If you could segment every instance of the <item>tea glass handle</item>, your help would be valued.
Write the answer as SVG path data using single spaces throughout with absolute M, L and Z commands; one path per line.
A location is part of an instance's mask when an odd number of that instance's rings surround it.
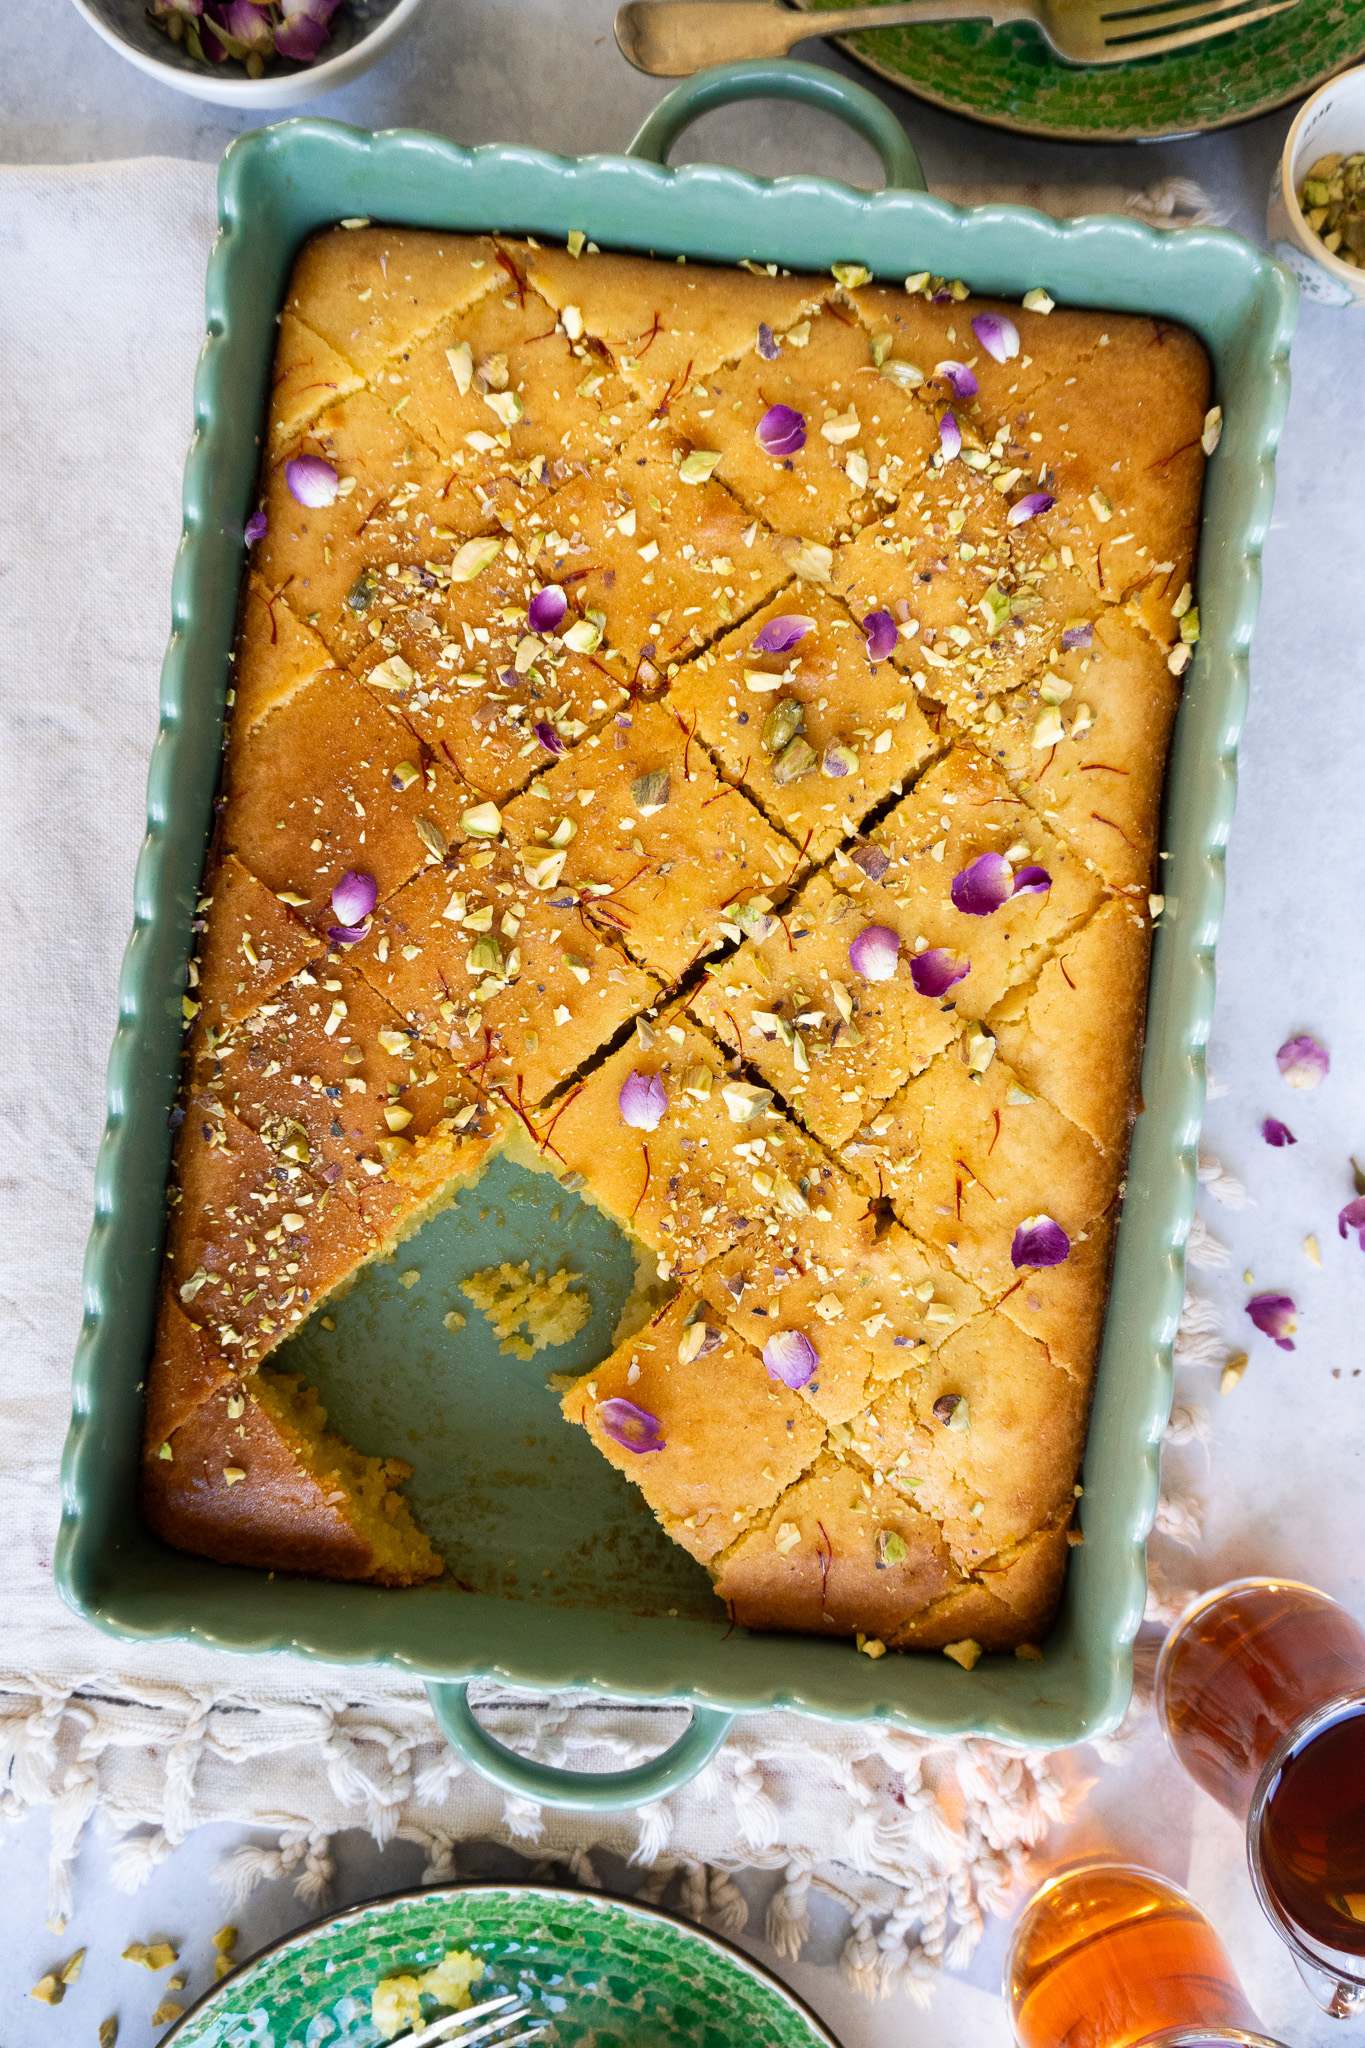
M 1328 2016 L 1341 2019 L 1357 2017 L 1365 2010 L 1365 1983 L 1339 1979 L 1333 1972 L 1312 1965 L 1300 1954 L 1291 1949 L 1292 1958 L 1303 1981 L 1316 2002 Z
M 428 1695 L 442 1732 L 458 1755 L 501 1789 L 546 1805 L 569 1810 L 602 1812 L 636 1807 L 660 1798 L 686 1784 L 702 1770 L 722 1744 L 735 1717 L 731 1712 L 693 1704 L 691 1724 L 671 1747 L 645 1764 L 618 1772 L 598 1773 L 567 1771 L 515 1754 L 493 1739 L 473 1716 L 466 1683 L 431 1683 L 426 1684 Z
M 669 150 L 683 130 L 705 113 L 740 100 L 775 99 L 794 101 L 834 115 L 869 141 L 883 163 L 887 189 L 925 192 L 927 187 L 916 151 L 896 116 L 868 90 L 822 67 L 790 59 L 771 58 L 715 66 L 683 81 L 659 102 L 629 144 L 625 154 L 666 166 Z

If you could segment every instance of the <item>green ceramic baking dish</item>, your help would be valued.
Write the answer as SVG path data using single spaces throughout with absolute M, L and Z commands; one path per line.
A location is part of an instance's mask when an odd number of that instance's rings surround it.
M 1118 217 L 1061 222 L 1003 204 L 962 211 L 928 197 L 904 131 L 863 89 L 809 66 L 762 63 L 693 78 L 658 108 L 625 157 L 557 158 L 519 147 L 461 148 L 420 132 L 369 133 L 310 119 L 250 133 L 228 150 L 220 176 L 220 230 L 207 275 L 208 335 L 199 366 L 161 711 L 97 1176 L 56 1570 L 65 1599 L 113 1635 L 398 1667 L 427 1678 L 452 1739 L 501 1782 L 571 1804 L 651 1797 L 699 1766 L 736 1710 L 783 1706 L 832 1720 L 877 1717 L 924 1732 L 977 1733 L 1039 1748 L 1073 1743 L 1113 1726 L 1127 1704 L 1179 1315 L 1214 992 L 1213 958 L 1275 449 L 1286 411 L 1296 289 L 1286 273 L 1244 241 L 1217 230 L 1158 233 Z M 279 306 L 295 250 L 310 231 L 346 216 L 561 239 L 578 228 L 604 246 L 820 271 L 850 259 L 891 280 L 925 268 L 1007 296 L 1041 285 L 1068 303 L 1164 315 L 1195 329 L 1210 351 L 1226 427 L 1208 473 L 1199 574 L 1202 635 L 1179 720 L 1167 788 L 1165 907 L 1155 947 L 1142 1094 L 1084 1478 L 1084 1546 L 1073 1554 L 1063 1610 L 1041 1663 L 987 1657 L 969 1674 L 942 1657 L 859 1657 L 847 1643 L 730 1630 L 699 1569 L 663 1539 L 633 1493 L 560 1419 L 541 1366 L 506 1361 L 473 1316 L 457 1347 L 439 1325 L 459 1278 L 493 1258 L 562 1252 L 588 1276 L 595 1313 L 566 1364 L 584 1369 L 600 1354 L 631 1273 L 625 1247 L 601 1217 L 504 1162 L 403 1251 L 421 1280 L 379 1268 L 335 1311 L 336 1332 L 304 1326 L 292 1361 L 315 1376 L 340 1426 L 363 1449 L 402 1452 L 419 1468 L 409 1491 L 451 1566 L 443 1581 L 402 1592 L 261 1575 L 174 1553 L 148 1535 L 133 1505 L 141 1383 L 152 1323 L 189 930 L 215 789 L 228 659 Z M 463 1683 L 474 1676 L 692 1705 L 695 1716 L 681 1747 L 619 1781 L 561 1781 L 494 1748 L 470 1716 Z M 708 165 L 669 171 L 663 159 L 678 130 L 710 105 L 774 95 L 838 112 L 880 150 L 890 188 L 870 194 L 811 177 L 761 181 Z

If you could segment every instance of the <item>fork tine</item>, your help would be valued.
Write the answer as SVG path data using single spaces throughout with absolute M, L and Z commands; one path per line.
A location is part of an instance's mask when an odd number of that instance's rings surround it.
M 434 2048 L 437 2043 L 453 2043 L 462 2048 L 526 2017 L 530 2010 L 529 2005 L 517 2002 L 520 1994 L 508 1994 L 438 2019 L 417 2033 L 401 2037 L 397 2048 Z M 497 2017 L 474 2029 L 469 2029 L 469 2022 L 491 2012 L 499 2012 Z
M 1177 28 L 1175 32 L 1146 37 L 1141 35 L 1105 36 L 1105 49 L 1121 50 L 1135 57 L 1145 57 L 1191 47 L 1216 37 L 1270 18 L 1299 4 L 1299 0 L 1280 0 L 1245 11 L 1227 13 L 1212 21 L 1204 20 L 1210 8 L 1207 3 L 1188 6 L 1181 15 L 1163 17 L 1159 25 L 1164 31 L 1180 20 L 1203 20 L 1203 26 Z

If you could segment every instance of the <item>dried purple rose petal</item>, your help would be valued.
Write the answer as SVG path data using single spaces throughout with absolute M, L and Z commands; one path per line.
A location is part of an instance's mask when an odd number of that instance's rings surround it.
M 939 422 L 939 435 L 943 460 L 948 461 L 955 459 L 960 453 L 962 445 L 961 430 L 952 411 L 945 411 Z
M 297 61 L 311 62 L 329 39 L 329 24 L 340 0 L 282 0 L 283 24 L 276 32 L 275 40 L 277 52 Z
M 564 591 L 559 585 L 551 584 L 537 591 L 530 601 L 528 609 L 528 623 L 534 633 L 543 634 L 556 632 L 568 608 Z
M 1014 896 L 1030 893 L 1047 893 L 1051 886 L 1051 877 L 1048 871 L 1037 865 L 1031 865 L 1020 868 L 1015 874 L 1012 893 Z
M 1068 651 L 1076 649 L 1087 650 L 1093 645 L 1093 623 L 1089 621 L 1081 621 L 1074 625 L 1069 625 L 1064 628 L 1061 641 L 1062 648 Z
M 264 59 L 274 54 L 275 42 L 273 23 L 265 7 L 254 4 L 254 0 L 224 0 L 216 9 L 217 25 L 241 48 L 231 51 L 233 55 L 252 55 Z M 205 24 L 211 28 L 216 24 L 210 17 Z
M 887 926 L 873 925 L 867 927 L 854 939 L 849 948 L 849 963 L 852 969 L 868 981 L 879 982 L 893 978 L 898 963 L 900 942 L 898 934 Z
M 1276 1052 L 1276 1062 L 1280 1073 L 1293 1088 L 1302 1090 L 1317 1087 L 1330 1070 L 1330 1057 L 1326 1049 L 1309 1035 L 1304 1034 L 1289 1038 Z
M 820 1364 L 818 1354 L 808 1338 L 799 1330 L 790 1329 L 776 1332 L 763 1347 L 762 1358 L 770 1377 L 793 1390 L 802 1389 L 810 1380 Z
M 945 380 L 959 400 L 966 401 L 977 396 L 980 388 L 977 378 L 966 364 L 950 360 L 946 360 L 937 364 L 935 374 Z
M 340 924 L 347 927 L 357 926 L 370 916 L 376 905 L 378 892 L 377 883 L 373 875 L 360 871 L 346 871 L 333 889 L 331 896 L 331 904 Z
M 329 927 L 327 935 L 330 941 L 336 944 L 349 945 L 357 944 L 367 936 L 372 927 L 368 918 L 353 927 L 335 926 Z
M 1297 1140 L 1286 1124 L 1277 1119 L 1268 1117 L 1264 1121 L 1262 1127 L 1262 1135 L 1265 1142 L 1275 1148 L 1282 1148 L 1295 1144 Z
M 867 613 L 862 622 L 866 640 L 866 648 L 869 659 L 874 666 L 889 657 L 897 642 L 897 624 L 891 613 L 885 609 Z
M 758 329 L 757 344 L 757 352 L 764 360 L 771 361 L 777 359 L 780 353 L 780 344 L 774 336 L 772 328 L 765 322 L 761 322 Z
M 533 727 L 534 734 L 541 747 L 546 751 L 557 758 L 563 755 L 566 750 L 563 742 L 552 726 L 547 721 L 538 721 Z
M 1042 1213 L 1024 1219 L 1017 1228 L 1011 1245 L 1011 1259 L 1015 1267 L 1051 1267 L 1063 1263 L 1069 1255 L 1071 1244 L 1066 1232 L 1051 1218 Z
M 971 326 L 980 344 L 997 363 L 1003 364 L 1018 355 L 1020 347 L 1019 333 L 1013 322 L 1003 316 L 985 312 L 972 317 Z
M 1010 897 L 1013 891 L 1013 871 L 1005 856 L 997 852 L 985 852 L 954 876 L 951 885 L 951 900 L 958 911 L 971 916 L 986 916 L 999 909 Z
M 967 976 L 970 970 L 970 959 L 959 960 L 945 948 L 931 948 L 913 957 L 910 966 L 912 983 L 919 995 L 936 1000 Z
M 659 1420 L 653 1414 L 621 1396 L 600 1403 L 596 1411 L 598 1422 L 604 1434 L 623 1448 L 637 1454 L 660 1451 L 666 1447 Z
M 258 509 L 247 521 L 244 528 L 244 538 L 247 545 L 254 545 L 265 536 L 268 524 L 266 514 Z
M 780 403 L 768 409 L 758 423 L 756 437 L 762 452 L 775 459 L 782 459 L 798 453 L 806 444 L 806 428 L 804 416 L 793 408 Z
M 1246 1311 L 1256 1328 L 1271 1339 L 1278 1347 L 1286 1351 L 1293 1351 L 1295 1347 L 1291 1339 L 1297 1327 L 1296 1320 L 1297 1308 L 1293 1298 L 1286 1295 L 1266 1293 L 1253 1297 L 1246 1305 Z
M 1006 525 L 1017 526 L 1048 511 L 1055 503 L 1055 496 L 1045 491 L 1039 490 L 1026 494 L 1011 504 L 1006 514 Z
M 1338 1229 L 1341 1237 L 1346 1240 L 1353 1229 L 1358 1232 L 1361 1249 L 1365 1251 L 1365 1197 L 1357 1197 L 1340 1211 L 1338 1217 Z
M 314 509 L 330 506 L 335 500 L 338 490 L 338 476 L 335 468 L 319 456 L 303 455 L 287 462 L 285 472 L 286 482 L 292 496 L 303 506 Z
M 809 633 L 815 629 L 816 621 L 807 615 L 782 614 L 771 619 L 759 632 L 752 643 L 752 652 L 777 654 L 787 652 Z
M 667 1110 L 667 1099 L 663 1084 L 658 1075 L 648 1075 L 633 1069 L 619 1090 L 618 1105 L 622 1121 L 631 1127 L 652 1131 L 658 1126 Z

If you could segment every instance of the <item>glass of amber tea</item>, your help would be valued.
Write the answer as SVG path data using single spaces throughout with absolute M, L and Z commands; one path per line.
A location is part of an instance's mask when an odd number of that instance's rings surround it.
M 1267 2044 L 1217 1932 L 1191 1898 L 1174 1882 L 1137 1866 L 1115 1862 L 1091 1862 L 1064 1869 L 1047 1882 L 1024 1909 L 1013 1935 L 1005 1967 L 1004 1994 L 1018 2048 L 1202 2048 L 1217 2043 Z
M 1250 1873 L 1262 1907 L 1324 2011 L 1344 2019 L 1365 2010 L 1365 1631 L 1330 1597 L 1306 1585 L 1273 1579 L 1244 1579 L 1216 1589 L 1189 1610 L 1165 1642 L 1157 1674 L 1157 1701 L 1166 1734 L 1179 1761 L 1201 1786 L 1246 1825 Z

